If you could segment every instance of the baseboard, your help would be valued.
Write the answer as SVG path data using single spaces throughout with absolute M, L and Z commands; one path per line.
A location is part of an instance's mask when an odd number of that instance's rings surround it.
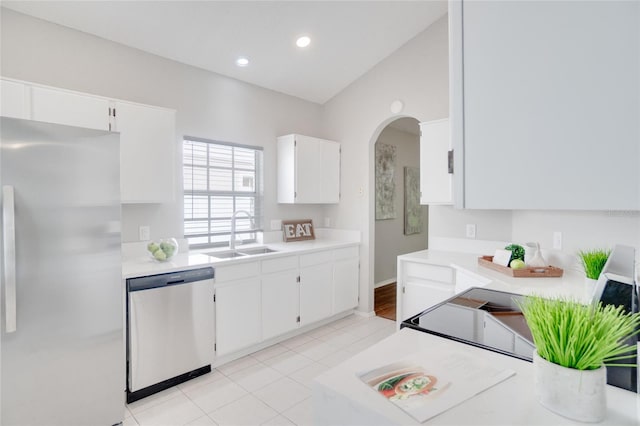
M 374 317 L 375 315 L 375 311 L 365 312 L 356 310 L 354 313 L 356 315 L 367 318 Z
M 374 288 L 378 288 L 383 286 L 397 282 L 397 278 L 395 277 L 394 277 L 374 284 Z

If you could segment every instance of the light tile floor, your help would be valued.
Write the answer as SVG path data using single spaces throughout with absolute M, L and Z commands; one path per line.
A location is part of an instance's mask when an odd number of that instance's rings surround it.
M 395 332 L 395 322 L 379 317 L 364 318 L 356 315 L 352 315 L 219 367 L 210 373 L 126 406 L 124 426 L 139 426 L 270 425 L 312 425 L 311 390 L 312 380 L 318 375 Z

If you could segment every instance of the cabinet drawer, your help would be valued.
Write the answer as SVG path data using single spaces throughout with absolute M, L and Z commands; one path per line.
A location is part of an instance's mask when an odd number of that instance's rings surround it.
M 298 256 L 288 256 L 274 259 L 264 260 L 262 262 L 262 273 L 269 273 L 287 270 L 292 269 L 296 269 L 298 266 Z
M 260 273 L 259 262 L 251 262 L 249 263 L 243 263 L 235 265 L 231 265 L 222 267 L 215 267 L 215 279 L 217 283 L 222 282 L 255 276 L 256 276 Z
M 314 253 L 301 255 L 299 256 L 300 262 L 300 267 L 302 268 L 315 265 L 332 262 L 333 260 L 333 253 L 330 249 L 326 251 L 323 251 Z
M 453 269 L 449 267 L 430 265 L 418 263 L 405 263 L 403 276 L 410 277 L 424 278 L 426 279 L 438 281 L 446 283 L 453 283 Z
M 353 247 L 348 247 L 334 250 L 334 260 L 339 260 L 355 258 L 359 257 L 359 248 L 360 247 L 357 246 Z

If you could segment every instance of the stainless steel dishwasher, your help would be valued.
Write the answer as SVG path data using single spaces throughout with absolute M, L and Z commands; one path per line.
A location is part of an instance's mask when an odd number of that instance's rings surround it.
M 211 371 L 211 365 L 214 354 L 214 329 L 213 286 L 214 270 L 210 267 L 192 270 L 128 279 L 127 284 L 127 402 L 132 402 Z

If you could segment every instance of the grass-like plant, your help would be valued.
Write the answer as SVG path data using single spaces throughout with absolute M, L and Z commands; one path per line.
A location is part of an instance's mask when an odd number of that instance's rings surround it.
M 632 358 L 637 347 L 623 343 L 625 339 L 640 332 L 640 313 L 625 313 L 622 306 L 596 304 L 584 305 L 576 301 L 565 299 L 546 299 L 536 296 L 529 296 L 518 302 L 533 336 L 538 355 L 550 362 L 566 367 L 581 370 L 593 370 L 603 365 L 616 366 L 631 366 L 632 364 L 614 363 L 620 360 Z
M 578 251 L 578 256 L 587 278 L 597 280 L 601 272 L 604 267 L 611 252 L 611 250 L 605 249 L 593 249 L 591 250 L 582 250 Z

